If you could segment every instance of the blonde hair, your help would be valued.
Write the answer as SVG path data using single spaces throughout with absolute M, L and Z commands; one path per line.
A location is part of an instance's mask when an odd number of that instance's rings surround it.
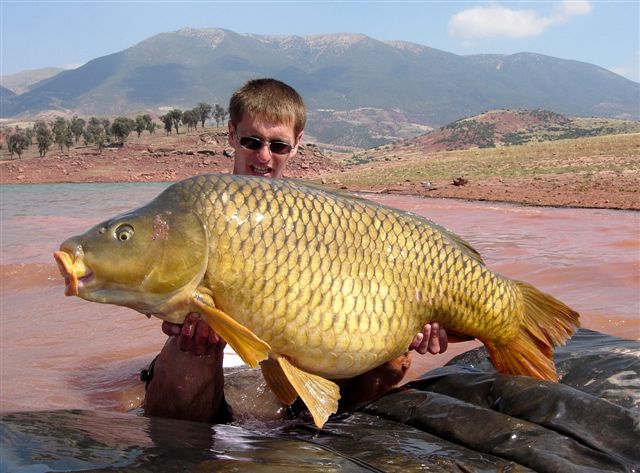
M 231 122 L 236 126 L 246 114 L 250 115 L 254 120 L 266 122 L 280 123 L 293 126 L 296 139 L 304 128 L 306 121 L 306 109 L 303 99 L 292 87 L 278 80 L 269 78 L 251 80 L 233 94 L 229 104 L 229 113 Z

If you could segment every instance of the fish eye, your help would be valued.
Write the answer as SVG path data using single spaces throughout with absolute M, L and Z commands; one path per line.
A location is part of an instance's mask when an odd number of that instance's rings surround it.
M 116 239 L 123 242 L 128 240 L 134 236 L 134 230 L 132 226 L 128 224 L 122 224 L 115 229 L 115 235 Z

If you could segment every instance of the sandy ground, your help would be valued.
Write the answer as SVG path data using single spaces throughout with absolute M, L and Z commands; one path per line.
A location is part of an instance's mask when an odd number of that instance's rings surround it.
M 530 205 L 559 207 L 598 208 L 640 210 L 640 176 L 636 174 L 622 177 L 604 174 L 591 179 L 587 185 L 571 175 L 559 175 L 529 178 L 494 178 L 477 181 L 471 180 L 463 186 L 455 186 L 451 180 L 433 182 L 431 187 L 427 188 L 421 182 L 407 182 L 385 188 L 371 189 L 376 192 L 400 193 L 433 197 L 517 203 Z
M 70 152 L 61 153 L 59 149 L 52 148 L 44 159 L 27 153 L 21 158 L 10 159 L 4 148 L 0 157 L 0 184 L 112 182 L 139 182 L 174 181 L 194 175 L 211 172 L 231 172 L 233 161 L 225 132 L 206 131 L 168 137 L 154 136 L 153 140 L 130 137 L 124 147 L 106 148 L 99 152 L 92 147 L 72 147 Z M 585 180 L 569 174 L 513 178 L 495 178 L 469 182 L 461 186 L 454 185 L 452 181 L 433 182 L 429 188 L 417 178 L 382 188 L 354 187 L 350 190 L 412 194 L 426 196 L 523 203 L 532 205 L 628 209 L 640 209 L 640 176 L 636 173 L 622 174 L 601 172 Z M 298 154 L 288 166 L 288 177 L 319 178 L 326 174 L 340 172 L 340 165 L 323 155 L 317 147 L 308 144 L 302 146 Z M 340 188 L 339 179 L 332 178 L 326 182 Z M 380 172 L 384 172 L 384 164 L 380 164 Z

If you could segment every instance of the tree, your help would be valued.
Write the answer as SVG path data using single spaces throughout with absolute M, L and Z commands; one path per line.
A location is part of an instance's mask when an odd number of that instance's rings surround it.
M 188 110 L 183 113 L 182 117 L 182 121 L 187 127 L 187 131 L 189 131 L 193 128 L 197 128 L 197 124 L 199 120 L 199 115 L 198 110 L 194 109 L 192 110 Z
M 136 116 L 134 129 L 137 133 L 137 137 L 140 138 L 141 134 L 146 128 L 146 124 L 144 121 L 142 116 L 138 115 L 139 116 Z
M 18 158 L 20 158 L 24 150 L 28 148 L 29 144 L 28 139 L 24 131 L 17 128 L 14 132 L 7 137 L 7 147 L 12 158 L 14 153 L 18 154 Z
M 172 133 L 173 121 L 170 115 L 169 114 L 165 114 L 160 117 L 161 121 L 163 122 L 165 131 L 167 136 Z
M 202 128 L 204 128 L 206 119 L 210 117 L 211 115 L 212 110 L 212 106 L 209 104 L 200 101 L 194 110 L 197 111 L 197 114 L 201 123 Z
M 53 142 L 53 134 L 46 123 L 43 121 L 39 121 L 34 124 L 34 129 L 40 157 L 44 157 L 48 151 L 50 146 Z
M 101 152 L 108 137 L 106 131 L 104 127 L 104 120 L 101 120 L 95 117 L 91 117 L 89 121 L 86 129 L 84 135 L 84 139 L 87 144 L 93 143 L 96 145 L 96 149 L 101 153 Z
M 71 131 L 75 139 L 75 144 L 77 145 L 80 137 L 83 136 L 84 128 L 86 123 L 84 119 L 73 116 L 71 120 L 70 125 Z
M 145 124 L 145 129 L 148 130 L 149 130 L 151 123 L 153 123 L 153 119 L 152 119 L 151 115 L 147 114 L 143 114 L 145 115 L 142 115 L 142 119 Z
M 136 116 L 135 123 L 135 127 L 134 129 L 137 133 L 138 139 L 140 136 L 143 131 L 148 130 L 151 134 L 150 126 L 152 122 L 152 118 L 149 114 L 140 115 Z
M 227 115 L 227 110 L 226 112 L 225 108 L 218 104 L 215 104 L 214 109 L 213 116 L 216 122 L 216 126 L 220 127 L 220 122 L 224 122 L 225 119 Z
M 125 117 L 117 117 L 111 125 L 111 132 L 114 136 L 118 138 L 121 144 L 124 145 L 124 141 L 135 128 L 136 124 L 132 119 Z
M 148 130 L 150 134 L 154 134 L 155 131 L 157 127 L 157 125 L 155 122 L 151 121 L 150 121 L 147 126 L 147 130 Z
M 55 143 L 59 145 L 61 152 L 64 152 L 64 147 L 66 146 L 68 152 L 70 147 L 73 143 L 73 136 L 70 125 L 71 124 L 64 119 L 65 118 L 59 117 L 53 122 L 52 129 Z
M 183 117 L 183 113 L 181 110 L 177 109 L 173 109 L 166 114 L 171 118 L 173 127 L 176 131 L 176 134 L 179 134 L 179 126 Z
M 107 140 L 111 138 L 111 124 L 109 120 L 110 119 L 104 118 L 101 120 L 103 127 Z
M 33 136 L 34 132 L 32 128 L 31 127 L 27 127 L 24 132 L 27 139 L 28 146 L 31 146 L 33 143 Z

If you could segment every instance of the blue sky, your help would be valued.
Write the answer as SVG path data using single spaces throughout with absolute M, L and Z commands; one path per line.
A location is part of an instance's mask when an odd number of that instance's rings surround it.
M 181 2 L 173 1 L 24 1 L 0 0 L 0 75 L 49 66 L 76 66 L 98 57 L 123 50 L 153 35 L 186 27 L 219 27 L 241 33 L 284 35 L 307 35 L 343 32 L 362 33 L 379 40 L 396 39 L 409 41 L 461 55 L 483 53 L 508 54 L 525 51 L 587 62 L 604 67 L 633 80 L 640 81 L 640 1 L 590 1 L 586 0 L 523 2 L 481 1 L 236 1 L 232 2 L 218 1 Z

